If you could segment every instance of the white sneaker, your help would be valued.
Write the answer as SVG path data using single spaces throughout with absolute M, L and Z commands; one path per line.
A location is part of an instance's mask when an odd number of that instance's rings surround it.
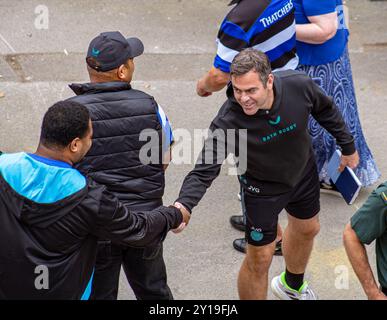
M 285 277 L 285 271 L 282 274 L 273 278 L 271 282 L 271 288 L 274 295 L 281 300 L 317 300 L 317 297 L 311 288 L 309 287 L 307 282 L 305 281 L 299 290 L 295 290 L 291 288 L 286 284 Z

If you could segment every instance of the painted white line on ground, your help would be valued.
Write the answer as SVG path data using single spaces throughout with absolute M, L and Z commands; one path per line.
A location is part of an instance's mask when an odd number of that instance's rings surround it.
M 11 53 L 16 53 L 16 51 L 10 44 L 2 35 L 1 33 L 0 36 L 0 40 L 2 40 L 7 47 L 13 52 Z

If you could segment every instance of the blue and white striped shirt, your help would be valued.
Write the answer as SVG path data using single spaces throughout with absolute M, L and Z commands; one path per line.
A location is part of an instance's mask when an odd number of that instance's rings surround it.
M 292 0 L 274 0 L 270 1 L 242 0 L 230 11 L 222 23 L 219 31 L 217 40 L 218 48 L 214 63 L 214 67 L 228 73 L 230 72 L 230 66 L 232 61 L 237 54 L 244 49 L 252 47 L 265 53 L 268 55 L 273 71 L 289 69 L 295 69 L 298 64 L 298 58 L 296 54 L 296 39 L 295 30 L 294 8 Z

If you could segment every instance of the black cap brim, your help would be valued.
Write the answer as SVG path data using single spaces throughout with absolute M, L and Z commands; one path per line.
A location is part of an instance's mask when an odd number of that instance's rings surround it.
M 129 58 L 133 58 L 141 55 L 144 51 L 144 46 L 141 40 L 135 37 L 131 37 L 131 38 L 126 39 L 129 45 L 130 49 L 130 54 Z

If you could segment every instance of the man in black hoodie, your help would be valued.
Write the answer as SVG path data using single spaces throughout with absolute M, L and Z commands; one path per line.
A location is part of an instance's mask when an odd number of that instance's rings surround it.
M 59 102 L 52 106 L 44 116 L 39 147 L 34 154 L 22 153 L 0 154 L 0 299 L 88 299 L 92 280 L 97 250 L 97 238 L 109 239 L 119 245 L 141 247 L 160 243 L 170 229 L 178 227 L 183 220 L 182 213 L 175 207 L 161 207 L 149 212 L 141 211 L 134 213 L 130 211 L 102 186 L 83 176 L 72 166 L 83 158 L 90 148 L 93 130 L 87 108 L 75 102 Z M 183 216 L 186 223 L 188 216 Z
M 206 140 L 200 157 L 194 169 L 185 179 L 177 201 L 191 211 L 197 205 L 214 179 L 218 176 L 223 160 L 227 157 L 230 150 L 239 158 L 239 164 L 246 164 L 245 170 L 240 170 L 239 177 L 242 188 L 242 196 L 247 218 L 246 237 L 248 244 L 247 253 L 240 270 L 238 281 L 239 295 L 241 299 L 263 299 L 267 298 L 268 273 L 275 247 L 278 215 L 284 208 L 287 212 L 289 222 L 283 236 L 283 252 L 287 270 L 273 279 L 271 286 L 274 294 L 281 299 L 313 300 L 317 298 L 303 277 L 313 245 L 313 240 L 319 230 L 318 213 L 320 209 L 319 202 L 319 181 L 307 126 L 310 114 L 337 139 L 337 143 L 342 149 L 341 170 L 347 165 L 353 168 L 358 164 L 358 155 L 354 147 L 353 138 L 349 133 L 338 110 L 330 98 L 324 95 L 317 85 L 304 74 L 294 71 L 283 71 L 272 73 L 267 55 L 251 48 L 243 51 L 234 58 L 231 67 L 231 85 L 227 91 L 228 98 L 211 124 L 210 129 L 214 133 Z M 230 138 L 230 132 L 235 134 L 234 138 Z

